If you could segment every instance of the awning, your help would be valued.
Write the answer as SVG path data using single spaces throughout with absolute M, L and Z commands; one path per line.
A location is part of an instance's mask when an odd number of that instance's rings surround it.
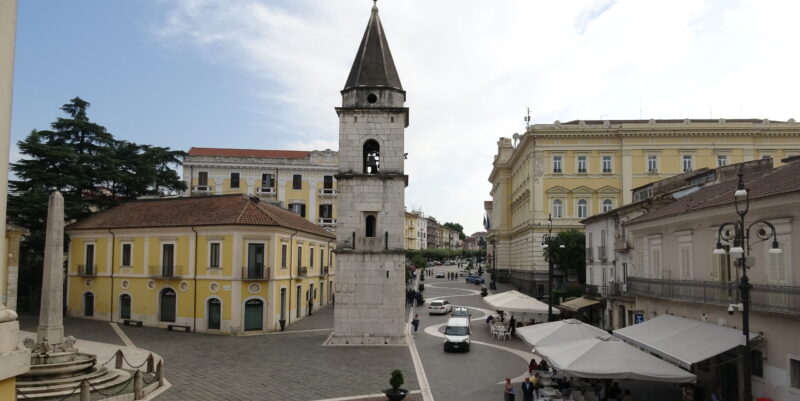
M 600 303 L 600 301 L 584 297 L 581 297 L 576 299 L 561 303 L 558 307 L 567 311 L 576 312 L 581 309 L 590 306 Z
M 527 295 L 516 291 L 513 290 L 484 297 L 483 301 L 494 309 L 510 312 L 533 313 L 544 314 L 549 313 L 547 304 Z M 559 309 L 553 306 L 552 314 L 559 314 Z
M 607 335 L 607 332 L 598 328 L 575 319 L 566 319 L 563 320 L 537 324 L 521 327 L 516 329 L 516 334 L 531 346 L 535 348 L 560 344 L 566 342 L 574 342 L 580 340 L 594 338 L 598 336 Z
M 669 315 L 662 315 L 645 322 L 614 331 L 614 335 L 633 345 L 659 356 L 686 369 L 691 369 L 692 365 L 720 354 L 744 344 L 744 337 L 741 331 L 711 323 Z M 758 333 L 750 333 L 750 339 L 754 340 L 760 337 Z

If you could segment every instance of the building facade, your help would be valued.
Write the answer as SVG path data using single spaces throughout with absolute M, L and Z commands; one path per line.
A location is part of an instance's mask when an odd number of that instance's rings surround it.
M 552 215 L 554 232 L 566 229 L 582 229 L 581 220 L 635 201 L 632 189 L 672 176 L 699 169 L 770 157 L 779 165 L 782 158 L 800 154 L 800 125 L 793 120 L 782 122 L 767 120 L 655 120 L 575 121 L 564 123 L 531 125 L 524 135 L 500 139 L 490 176 L 492 203 L 488 217 L 491 225 L 489 236 L 494 261 L 501 277 L 508 276 L 518 286 L 530 293 L 536 292 L 537 284 L 547 284 L 547 266 L 541 246 L 543 234 L 547 232 L 547 217 Z
M 305 218 L 309 221 L 331 231 L 335 228 L 337 211 L 337 185 L 335 177 L 338 157 L 336 151 L 329 150 L 317 151 L 257 150 L 247 149 L 202 148 L 192 147 L 185 158 L 183 165 L 183 177 L 189 186 L 188 195 L 195 196 L 199 195 L 242 194 L 255 195 L 263 200 L 289 209 Z
M 334 237 L 317 226 L 286 210 L 245 195 L 220 195 L 132 201 L 97 213 L 65 228 L 70 238 L 67 283 L 67 313 L 72 316 L 111 321 L 136 320 L 148 326 L 163 327 L 170 325 L 188 326 L 192 331 L 228 334 L 277 331 L 331 302 L 335 274 Z

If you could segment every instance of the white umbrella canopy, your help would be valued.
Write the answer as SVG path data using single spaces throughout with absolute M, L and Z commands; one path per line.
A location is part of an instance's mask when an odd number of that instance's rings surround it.
M 541 314 L 548 313 L 548 305 L 534 298 L 519 292 L 513 290 L 493 295 L 487 296 L 483 298 L 484 302 L 494 309 L 510 312 L 533 313 L 537 313 Z M 561 313 L 558 309 L 554 307 L 552 309 L 554 314 Z
M 578 340 L 589 339 L 608 334 L 607 332 L 594 326 L 587 324 L 575 319 L 568 319 L 545 323 L 521 327 L 516 330 L 517 335 L 530 345 L 538 350 L 538 347 L 558 345 L 567 342 L 573 342 Z
M 564 343 L 557 345 L 537 347 L 537 352 L 545 358 L 553 368 L 570 376 L 588 378 L 629 379 L 677 383 L 693 382 L 697 379 L 695 375 L 638 349 L 613 336 L 606 335 L 593 338 Z

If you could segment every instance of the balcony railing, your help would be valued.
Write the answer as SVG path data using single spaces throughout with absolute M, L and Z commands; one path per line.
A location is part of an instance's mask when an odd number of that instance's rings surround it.
M 297 274 L 295 275 L 298 277 L 304 277 L 308 276 L 308 267 L 297 267 L 296 269 Z
M 258 265 L 248 266 L 242 266 L 242 280 L 270 280 L 270 273 L 269 269 L 259 264 Z
M 631 248 L 631 246 L 629 242 L 626 238 L 620 237 L 616 237 L 615 240 L 614 245 L 615 251 L 620 252 L 628 252 Z
M 210 192 L 210 187 L 207 185 L 197 185 L 192 187 L 192 191 L 195 192 Z
M 605 244 L 597 246 L 597 249 L 598 259 L 602 261 L 606 261 L 607 259 L 607 246 Z
M 337 195 L 337 190 L 332 188 L 324 188 L 319 191 L 319 195 L 323 197 L 333 197 Z
M 255 189 L 257 194 L 275 194 L 275 188 L 273 187 L 265 187 L 261 186 L 263 187 L 258 187 Z
M 636 277 L 628 277 L 628 294 L 717 305 L 726 306 L 732 303 L 739 303 L 738 281 L 727 282 L 680 280 L 647 279 Z M 762 284 L 752 284 L 753 288 L 750 293 L 752 310 L 781 313 L 800 316 L 800 286 L 786 286 Z
M 78 265 L 78 275 L 81 276 L 96 276 L 97 272 L 97 266 L 95 265 Z
M 157 265 L 151 266 L 149 268 L 151 278 L 166 279 L 179 279 L 181 275 L 182 270 L 182 266 L 172 266 Z
M 322 217 L 318 218 L 318 224 L 323 227 L 328 226 L 335 226 L 336 224 L 336 219 L 332 218 L 325 218 Z

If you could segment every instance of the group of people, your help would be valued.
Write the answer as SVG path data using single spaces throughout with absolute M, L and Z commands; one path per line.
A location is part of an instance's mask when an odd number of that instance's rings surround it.
M 412 305 L 421 305 L 425 302 L 422 296 L 422 292 L 415 290 L 411 288 L 407 288 L 406 293 L 406 304 Z
M 721 387 L 717 387 L 707 398 L 705 389 L 701 381 L 698 379 L 696 383 L 689 383 L 682 386 L 682 401 L 728 401 L 728 399 L 723 391 Z
M 456 272 L 447 272 L 446 274 L 446 278 L 449 280 L 457 280 L 458 278 L 458 273 Z
M 550 372 L 550 367 L 546 360 L 537 363 L 536 359 L 531 359 L 528 369 L 529 376 L 525 377 L 524 381 L 521 385 L 522 401 L 533 401 L 539 397 L 541 389 L 544 388 L 542 374 Z M 625 401 L 636 401 L 629 389 L 622 390 L 617 382 L 603 379 L 594 383 L 594 390 L 600 401 L 614 400 Z M 552 383 L 553 387 L 558 389 L 562 397 L 568 396 L 571 391 L 570 382 L 562 378 L 552 378 Z M 516 389 L 511 382 L 510 378 L 506 378 L 504 389 L 504 401 L 514 401 L 517 393 Z

